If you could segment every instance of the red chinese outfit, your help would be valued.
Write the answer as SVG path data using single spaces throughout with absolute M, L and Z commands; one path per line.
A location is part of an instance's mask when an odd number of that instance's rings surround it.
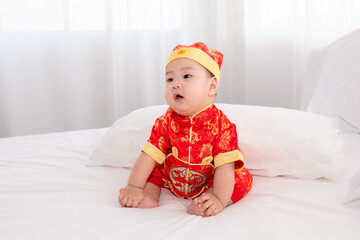
M 236 126 L 230 122 L 223 112 L 218 109 L 212 104 L 211 106 L 193 116 L 189 117 L 180 116 L 176 112 L 169 108 L 165 114 L 157 119 L 153 127 L 151 135 L 142 150 L 157 162 L 155 167 L 147 181 L 153 183 L 161 187 L 169 188 L 172 193 L 181 198 L 193 199 L 205 191 L 213 186 L 214 173 L 217 167 L 231 162 L 235 162 L 235 184 L 233 194 L 231 198 L 234 203 L 243 197 L 250 191 L 252 184 L 252 176 L 244 166 L 243 156 L 239 150 L 236 130 Z

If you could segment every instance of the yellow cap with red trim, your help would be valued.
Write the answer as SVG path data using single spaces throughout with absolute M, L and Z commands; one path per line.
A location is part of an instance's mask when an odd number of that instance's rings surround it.
M 220 78 L 220 71 L 223 59 L 223 54 L 216 50 L 208 48 L 206 44 L 199 42 L 188 46 L 184 45 L 179 45 L 175 47 L 173 51 L 170 55 L 168 60 L 166 66 L 172 61 L 179 58 L 187 58 L 196 61 L 210 71 L 215 77 L 218 83 Z

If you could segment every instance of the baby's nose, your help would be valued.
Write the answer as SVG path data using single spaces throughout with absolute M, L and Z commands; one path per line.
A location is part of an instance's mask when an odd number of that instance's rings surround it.
M 175 82 L 172 86 L 173 89 L 177 89 L 181 87 L 181 83 L 179 82 Z

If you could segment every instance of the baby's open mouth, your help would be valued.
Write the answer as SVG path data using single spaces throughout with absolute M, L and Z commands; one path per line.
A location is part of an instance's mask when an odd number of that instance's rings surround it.
M 184 97 L 182 96 L 179 94 L 178 93 L 175 97 L 175 99 L 182 99 Z

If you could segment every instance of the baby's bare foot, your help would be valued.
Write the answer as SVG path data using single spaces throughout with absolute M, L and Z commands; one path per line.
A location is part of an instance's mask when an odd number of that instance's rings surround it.
M 158 201 L 156 201 L 154 197 L 149 193 L 145 191 L 145 197 L 143 201 L 138 207 L 141 208 L 154 208 L 159 206 Z

